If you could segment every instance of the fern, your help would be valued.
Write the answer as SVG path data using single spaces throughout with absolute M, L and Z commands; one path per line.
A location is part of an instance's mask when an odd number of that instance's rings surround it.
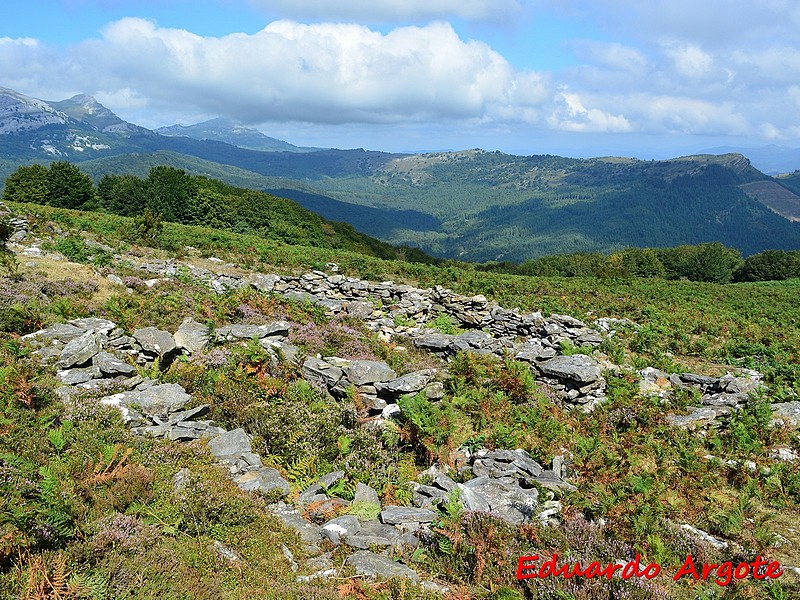
M 316 460 L 316 456 L 312 455 L 300 456 L 287 467 L 287 475 L 290 482 L 301 488 L 307 487 L 315 473 Z

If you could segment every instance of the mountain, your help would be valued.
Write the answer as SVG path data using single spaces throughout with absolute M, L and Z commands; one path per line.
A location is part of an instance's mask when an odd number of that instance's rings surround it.
M 363 150 L 259 151 L 208 138 L 213 132 L 238 144 L 272 139 L 224 119 L 186 128 L 207 139 L 160 134 L 126 123 L 89 96 L 77 96 L 62 102 L 48 103 L 0 88 L 0 178 L 1 182 L 22 163 L 62 160 L 83 163 L 96 181 L 106 173 L 135 172 L 141 176 L 160 161 L 196 175 L 212 176 L 235 185 L 276 191 L 327 218 L 349 222 L 359 231 L 393 244 L 416 246 L 433 256 L 474 261 L 521 261 L 549 254 L 589 251 L 611 252 L 626 247 L 659 247 L 719 241 L 748 255 L 767 249 L 800 249 L 800 192 L 795 178 L 773 178 L 759 171 L 742 154 L 700 155 L 657 161 L 612 157 L 577 159 L 546 155 L 516 156 L 479 150 L 408 155 Z
M 775 175 L 794 172 L 800 168 L 800 148 L 788 148 L 772 144 L 754 148 L 734 147 L 730 146 L 713 148 L 703 151 L 704 153 L 715 154 L 738 153 L 747 157 L 756 168 L 769 175 Z
M 142 127 L 126 122 L 100 103 L 92 96 L 80 94 L 66 100 L 55 102 L 47 102 L 50 106 L 64 113 L 76 121 L 86 124 L 101 132 L 108 133 L 134 133 L 148 135 L 153 135 L 150 131 Z
M 246 127 L 240 123 L 228 118 L 220 117 L 211 120 L 189 126 L 175 125 L 159 128 L 155 130 L 158 134 L 165 136 L 179 136 L 188 137 L 199 140 L 212 140 L 251 150 L 266 151 L 311 152 L 320 149 L 316 148 L 299 147 L 278 139 L 267 136 L 257 129 Z

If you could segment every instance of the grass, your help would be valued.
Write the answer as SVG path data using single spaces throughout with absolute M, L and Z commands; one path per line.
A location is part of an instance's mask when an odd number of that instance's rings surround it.
M 588 415 L 558 407 L 537 385 L 524 364 L 461 354 L 449 364 L 444 398 L 434 405 L 421 398 L 405 398 L 403 419 L 382 435 L 354 425 L 364 416 L 357 393 L 337 403 L 300 379 L 297 370 L 271 367 L 265 355 L 252 345 L 213 347 L 192 360 L 177 360 L 161 379 L 180 383 L 200 402 L 211 404 L 211 417 L 227 428 L 243 426 L 254 436 L 254 447 L 291 481 L 294 494 L 316 477 L 341 467 L 348 474 L 337 493 L 346 497 L 359 481 L 374 486 L 385 503 L 410 503 L 410 485 L 431 462 L 454 463 L 460 447 L 523 448 L 544 465 L 556 454 L 566 455 L 577 491 L 558 494 L 563 507 L 560 526 L 552 528 L 536 523 L 515 528 L 490 517 L 445 509 L 434 532 L 417 553 L 398 557 L 451 588 L 450 598 L 672 598 L 695 597 L 756 598 L 798 597 L 800 586 L 788 574 L 774 585 L 744 580 L 723 589 L 710 582 L 627 582 L 544 580 L 538 586 L 514 580 L 517 556 L 557 552 L 573 561 L 611 561 L 639 554 L 674 571 L 688 553 L 712 562 L 757 554 L 799 565 L 800 465 L 770 461 L 769 455 L 778 445 L 800 450 L 797 432 L 770 427 L 767 402 L 791 398 L 798 388 L 799 282 L 715 285 L 675 281 L 535 278 L 483 273 L 455 263 L 436 267 L 373 259 L 352 253 L 276 245 L 251 237 L 165 223 L 162 245 L 181 248 L 182 259 L 199 262 L 212 255 L 235 264 L 231 271 L 295 272 L 336 261 L 345 274 L 426 285 L 441 284 L 468 295 L 482 293 L 504 305 L 591 318 L 602 316 L 626 317 L 639 324 L 600 349 L 628 364 L 618 375 L 607 373 L 609 400 Z M 150 288 L 131 280 L 132 293 L 106 282 L 107 267 L 35 258 L 36 268 L 21 262 L 20 277 L 3 277 L 0 306 L 0 597 L 217 598 L 424 598 L 410 583 L 370 584 L 353 580 L 296 584 L 280 547 L 287 545 L 302 567 L 305 557 L 300 540 L 268 514 L 265 499 L 242 494 L 214 464 L 203 443 L 181 444 L 132 437 L 116 416 L 88 401 L 68 409 L 53 396 L 55 381 L 14 338 L 49 323 L 87 315 L 108 317 L 128 329 L 149 324 L 174 331 L 185 315 L 215 325 L 246 320 L 288 319 L 306 325 L 292 333 L 307 352 L 333 352 L 388 360 L 399 374 L 413 370 L 429 358 L 409 352 L 395 352 L 353 320 L 330 320 L 316 308 L 245 290 L 219 295 L 183 278 Z M 717 373 L 742 366 L 764 369 L 771 389 L 725 426 L 701 436 L 666 426 L 664 415 L 689 403 L 689 397 L 664 401 L 640 396 L 632 368 L 639 364 Z M 171 256 L 171 249 L 134 246 L 125 236 L 127 219 L 18 205 L 16 209 L 36 213 L 36 233 L 44 234 L 54 223 L 144 258 Z M 679 523 L 689 523 L 742 546 L 745 550 L 715 551 L 682 533 Z M 189 490 L 175 493 L 172 477 L 184 466 L 192 473 Z M 217 540 L 241 556 L 239 563 L 228 563 L 212 549 Z M 142 274 L 122 264 L 113 268 L 122 278 Z M 772 547 L 776 531 L 792 543 Z M 341 565 L 347 553 L 335 549 L 334 562 Z M 374 507 L 354 507 L 359 514 L 374 514 Z M 45 580 L 74 588 L 46 588 Z

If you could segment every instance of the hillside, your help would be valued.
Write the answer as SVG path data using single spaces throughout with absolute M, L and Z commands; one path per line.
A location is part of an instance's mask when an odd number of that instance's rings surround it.
M 299 147 L 284 141 L 267 136 L 256 129 L 246 127 L 239 123 L 230 119 L 218 118 L 188 126 L 176 125 L 157 128 L 155 132 L 164 136 L 179 136 L 188 137 L 200 140 L 210 140 L 223 142 L 231 145 L 253 150 L 269 151 L 309 152 L 321 149 Z
M 680 281 L 537 278 L 478 272 L 463 264 L 427 265 L 379 259 L 340 249 L 292 246 L 262 237 L 169 223 L 155 236 L 139 238 L 132 218 L 16 203 L 4 237 L 18 272 L 0 275 L 0 592 L 8 597 L 115 598 L 169 597 L 386 600 L 390 598 L 505 600 L 567 598 L 578 588 L 584 600 L 632 597 L 641 600 L 699 597 L 794 598 L 800 594 L 800 459 L 799 281 L 721 286 Z M 657 565 L 660 573 L 650 579 L 594 576 L 520 578 L 518 560 L 530 556 L 534 572 L 556 553 L 558 565 L 599 570 L 618 564 Z M 688 560 L 713 565 L 709 578 L 673 577 Z M 752 564 L 770 565 L 772 576 L 758 580 Z
M 628 247 L 658 247 L 719 241 L 748 255 L 768 249 L 800 249 L 800 223 L 792 222 L 779 204 L 794 201 L 777 186 L 791 190 L 791 178 L 773 179 L 758 171 L 740 154 L 690 156 L 658 162 L 621 158 L 572 159 L 555 156 L 515 156 L 478 150 L 417 155 L 402 155 L 358 149 L 305 152 L 263 152 L 208 139 L 161 135 L 127 124 L 89 97 L 79 96 L 61 103 L 49 104 L 8 91 L 0 93 L 4 107 L 0 121 L 0 177 L 11 173 L 18 164 L 63 159 L 87 164 L 96 182 L 105 173 L 140 172 L 162 160 L 175 167 L 260 190 L 276 190 L 328 219 L 345 220 L 362 232 L 390 243 L 417 247 L 434 256 L 475 261 L 523 261 L 540 256 L 568 252 L 613 251 Z M 236 124 L 216 122 L 199 126 L 194 133 L 201 138 L 212 130 L 236 137 Z M 245 137 L 254 133 L 238 130 Z

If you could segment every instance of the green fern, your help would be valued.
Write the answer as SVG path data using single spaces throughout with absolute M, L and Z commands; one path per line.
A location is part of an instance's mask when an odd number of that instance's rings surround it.
M 296 458 L 287 469 L 287 479 L 301 489 L 307 486 L 314 477 L 316 470 L 316 456 L 312 455 L 308 455 Z

